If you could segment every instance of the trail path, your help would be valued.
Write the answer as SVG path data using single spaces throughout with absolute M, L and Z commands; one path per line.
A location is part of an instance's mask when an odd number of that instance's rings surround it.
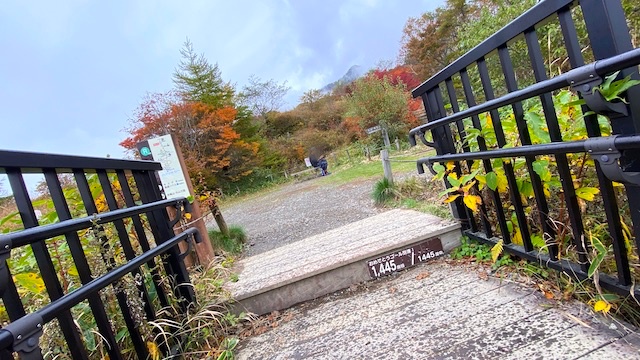
M 588 306 L 575 302 L 558 302 L 546 299 L 534 286 L 516 281 L 495 278 L 482 266 L 453 264 L 444 258 L 388 277 L 372 281 L 259 318 L 241 335 L 242 339 L 236 353 L 238 359 L 537 359 L 640 359 L 640 337 L 623 324 L 593 314 Z M 385 211 L 375 207 L 370 197 L 374 180 L 360 181 L 344 185 L 334 185 L 313 179 L 308 181 L 286 185 L 268 193 L 254 196 L 249 200 L 225 206 L 223 210 L 228 223 L 243 225 L 249 237 L 248 256 L 255 256 L 275 248 Z

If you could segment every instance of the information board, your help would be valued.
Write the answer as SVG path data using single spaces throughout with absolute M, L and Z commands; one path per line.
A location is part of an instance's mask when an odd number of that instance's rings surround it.
M 166 198 L 187 197 L 191 196 L 175 147 L 170 134 L 148 140 L 149 149 L 154 160 L 161 163 L 163 169 L 158 173 L 164 192 Z

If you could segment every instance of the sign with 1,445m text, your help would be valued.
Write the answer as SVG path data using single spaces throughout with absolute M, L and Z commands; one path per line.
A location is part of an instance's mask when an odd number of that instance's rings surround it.
M 433 238 L 412 246 L 389 253 L 366 262 L 370 275 L 374 279 L 383 276 L 389 275 L 397 271 L 403 270 L 421 263 L 426 262 L 444 255 L 443 247 L 440 238 Z

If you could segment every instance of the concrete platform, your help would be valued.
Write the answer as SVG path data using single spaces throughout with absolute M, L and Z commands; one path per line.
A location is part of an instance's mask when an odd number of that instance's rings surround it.
M 594 314 L 585 304 L 548 300 L 534 287 L 520 285 L 488 276 L 485 269 L 467 265 L 452 265 L 440 259 L 413 268 L 385 279 L 368 282 L 283 311 L 258 318 L 251 329 L 241 341 L 236 353 L 236 359 L 492 359 L 640 359 L 640 337 L 622 323 Z
M 445 254 L 460 244 L 460 226 L 434 216 L 410 210 L 395 209 L 270 251 L 262 254 L 239 261 L 235 270 L 238 275 L 238 281 L 227 286 L 236 302 L 236 312 L 245 311 L 260 315 L 288 308 L 296 304 L 317 298 L 374 278 L 373 273 L 385 272 L 384 265 L 389 271 L 389 258 L 395 257 L 399 261 L 408 257 L 401 257 L 402 251 L 413 247 L 417 255 L 419 251 L 413 246 L 429 241 L 428 247 L 440 241 Z M 370 261 L 385 255 L 389 256 L 383 263 Z M 436 254 L 439 246 L 435 245 Z M 430 257 L 428 253 L 421 256 Z

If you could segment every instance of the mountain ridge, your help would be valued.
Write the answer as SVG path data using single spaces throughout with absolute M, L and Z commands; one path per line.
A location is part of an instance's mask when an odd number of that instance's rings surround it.
M 361 65 L 352 65 L 348 70 L 341 78 L 337 80 L 322 87 L 320 91 L 324 93 L 329 93 L 336 87 L 349 84 L 366 74 L 366 72 Z

